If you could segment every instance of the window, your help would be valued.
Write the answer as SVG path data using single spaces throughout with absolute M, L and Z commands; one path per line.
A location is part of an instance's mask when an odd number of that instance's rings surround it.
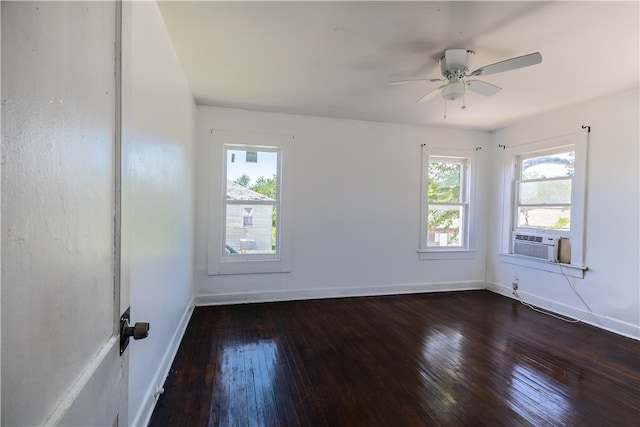
M 461 252 L 470 250 L 471 244 L 472 183 L 471 174 L 473 151 L 465 150 L 440 150 L 423 147 L 423 179 L 420 252 Z
M 427 233 L 427 247 L 464 247 L 465 222 L 467 206 L 465 194 L 466 180 L 466 159 L 458 159 L 433 156 L 429 158 L 428 167 L 428 193 L 427 198 L 428 210 Z
M 573 147 L 562 147 L 564 148 L 516 156 L 515 204 L 514 209 L 515 229 L 544 230 L 555 230 L 569 233 L 571 225 L 571 202 L 572 184 L 575 166 L 575 151 Z
M 291 249 L 291 239 L 290 226 L 292 210 L 292 199 L 288 191 L 292 176 L 292 137 L 269 134 L 212 131 L 210 166 L 210 186 L 208 256 L 208 275 L 283 272 L 290 271 Z
M 278 210 L 280 195 L 280 185 L 281 153 L 279 148 L 258 148 L 228 144 L 224 144 L 225 169 L 225 190 L 223 200 L 223 213 L 224 217 L 223 238 L 225 245 L 224 257 L 250 259 L 259 256 L 263 259 L 277 259 L 279 252 L 278 232 L 279 224 Z
M 584 264 L 584 236 L 587 150 L 587 135 L 584 131 L 574 134 L 553 139 L 519 146 L 508 147 L 505 152 L 505 199 L 503 215 L 504 219 L 502 245 L 504 255 L 512 252 L 511 241 L 515 233 L 531 233 L 560 239 L 560 248 L 568 248 L 562 256 L 569 259 L 568 263 L 578 269 L 582 269 Z

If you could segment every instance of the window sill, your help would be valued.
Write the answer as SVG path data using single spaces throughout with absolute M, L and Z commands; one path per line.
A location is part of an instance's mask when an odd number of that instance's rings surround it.
M 290 263 L 279 260 L 236 260 L 232 261 L 222 261 L 211 267 L 208 272 L 208 276 L 229 275 L 256 274 L 279 273 L 291 273 L 291 267 Z
M 499 256 L 502 262 L 514 265 L 540 270 L 557 274 L 563 274 L 580 279 L 584 278 L 584 274 L 588 269 L 588 267 L 569 264 L 554 263 L 547 261 L 531 259 L 507 253 L 500 253 Z
M 452 250 L 418 250 L 419 258 L 421 260 L 442 260 L 465 259 L 476 259 L 476 250 L 454 249 Z

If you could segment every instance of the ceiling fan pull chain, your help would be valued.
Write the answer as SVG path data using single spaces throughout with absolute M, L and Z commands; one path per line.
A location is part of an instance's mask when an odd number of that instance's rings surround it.
M 446 99 L 442 98 L 444 99 L 444 119 L 446 119 L 447 115 L 446 116 L 447 110 L 446 112 L 447 103 Z

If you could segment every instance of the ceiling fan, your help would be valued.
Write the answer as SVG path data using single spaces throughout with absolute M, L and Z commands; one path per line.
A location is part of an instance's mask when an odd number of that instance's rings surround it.
M 512 58 L 479 68 L 469 73 L 468 63 L 473 51 L 465 49 L 447 49 L 439 61 L 443 78 L 427 78 L 392 81 L 388 84 L 395 85 L 426 81 L 432 82 L 447 81 L 447 83 L 429 92 L 415 103 L 424 103 L 435 97 L 439 92 L 445 100 L 455 100 L 464 96 L 466 87 L 472 91 L 485 96 L 490 96 L 499 92 L 502 88 L 480 80 L 467 80 L 468 77 L 484 76 L 503 72 L 538 64 L 543 60 L 539 52 Z

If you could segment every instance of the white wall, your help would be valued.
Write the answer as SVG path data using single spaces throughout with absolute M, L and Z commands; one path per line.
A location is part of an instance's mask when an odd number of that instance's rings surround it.
M 155 2 L 125 2 L 123 48 L 123 281 L 129 281 L 131 290 L 131 321 L 150 321 L 150 333 L 147 339 L 130 343 L 129 410 L 129 425 L 146 425 L 155 404 L 155 391 L 164 381 L 193 308 L 194 278 L 193 262 L 194 244 L 194 151 L 195 103 Z
M 385 294 L 484 287 L 486 234 L 483 226 L 479 227 L 476 258 L 472 260 L 422 261 L 418 260 L 420 197 L 421 143 L 442 147 L 472 148 L 482 146 L 479 157 L 478 189 L 487 188 L 486 155 L 489 133 L 278 114 L 199 106 L 197 117 L 197 171 L 196 252 L 196 295 L 198 304 L 313 298 L 335 296 Z M 215 129 L 289 134 L 294 136 L 295 164 L 293 190 L 294 215 L 293 226 L 293 256 L 291 273 L 211 276 L 206 273 L 208 215 L 219 216 L 219 211 L 207 212 L 208 173 L 220 173 L 220 164 L 209 165 L 210 130 Z M 486 225 L 486 195 L 479 190 L 477 222 Z
M 506 264 L 497 254 L 500 250 L 500 236 L 503 186 L 504 156 L 498 144 L 510 146 L 547 139 L 580 131 L 583 124 L 591 126 L 588 157 L 585 262 L 589 269 L 583 279 L 571 279 L 594 313 L 586 318 L 586 322 L 629 336 L 640 337 L 639 215 L 639 94 L 635 91 L 529 119 L 494 132 L 491 137 L 491 171 L 490 186 L 495 189 L 491 194 L 488 250 L 487 279 L 490 289 L 511 297 L 511 281 L 518 274 L 521 293 L 525 300 L 568 316 L 581 317 L 584 307 L 562 275 Z

